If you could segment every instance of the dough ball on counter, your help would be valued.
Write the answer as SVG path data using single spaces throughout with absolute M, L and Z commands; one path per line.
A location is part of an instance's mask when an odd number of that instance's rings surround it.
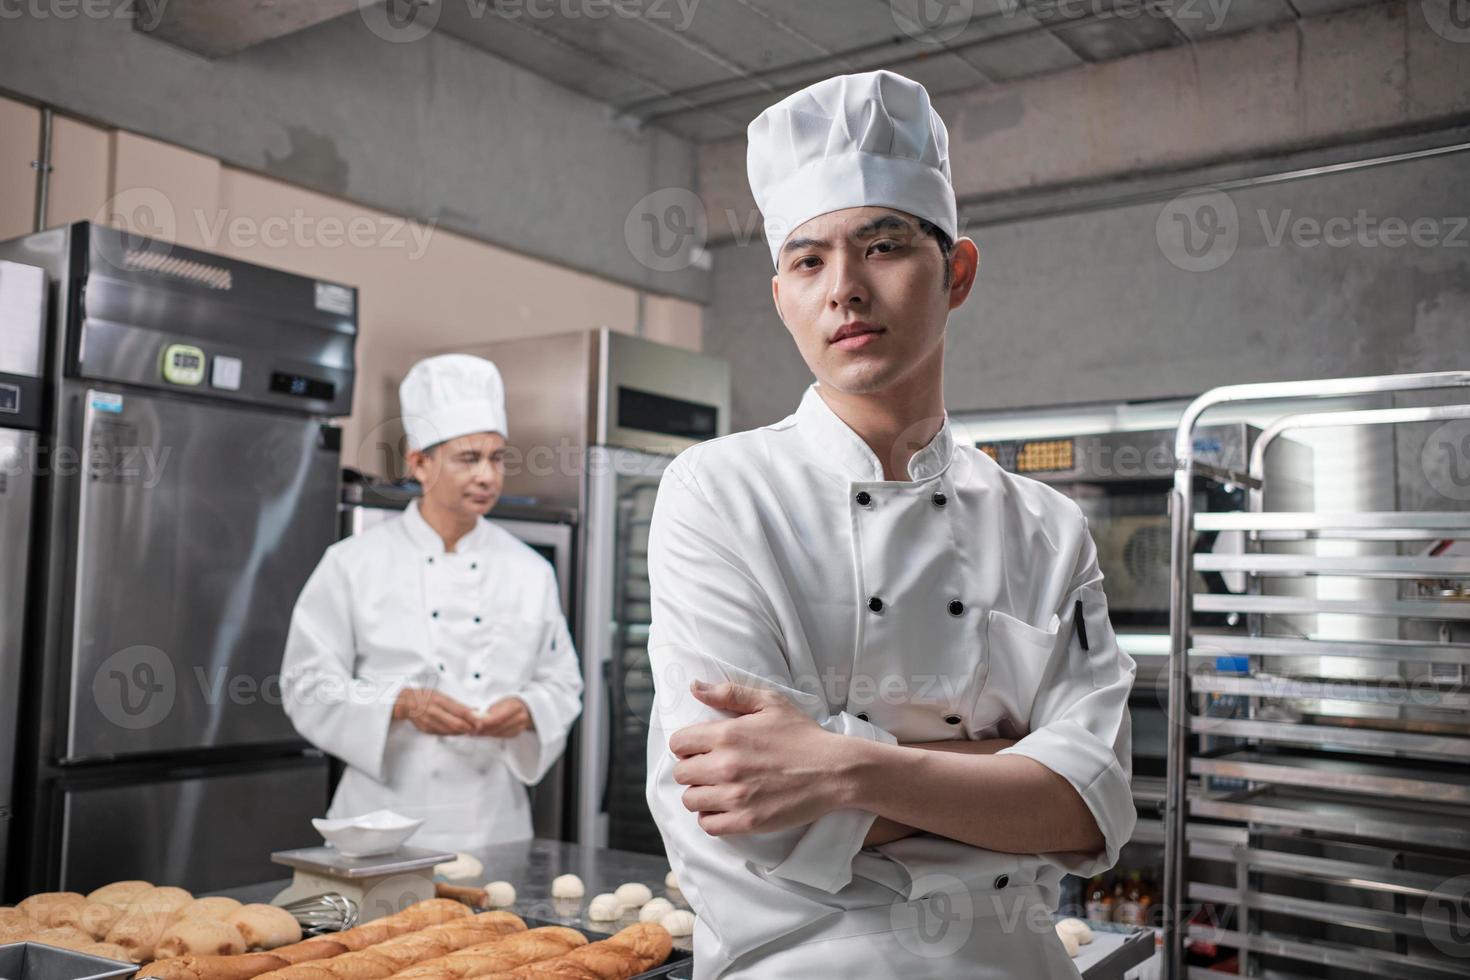
M 167 928 L 155 948 L 155 958 L 162 959 L 190 954 L 199 955 L 237 955 L 245 952 L 246 944 L 239 930 L 226 922 L 202 917 L 184 917 Z
M 255 903 L 242 906 L 224 921 L 236 928 L 249 948 L 267 950 L 300 942 L 302 937 L 301 926 L 290 913 L 279 907 L 270 904 Z
M 660 920 L 660 924 L 667 930 L 672 937 L 678 938 L 691 936 L 694 929 L 695 917 L 693 913 L 687 910 L 676 910 L 667 914 Z
M 609 893 L 603 893 L 594 897 L 589 903 L 587 914 L 589 920 L 597 922 L 605 922 L 614 921 L 622 917 L 625 907 L 615 894 Z
M 449 879 L 459 879 L 478 878 L 483 875 L 483 863 L 471 855 L 459 851 L 454 860 L 434 866 L 434 873 Z
M 667 915 L 677 909 L 672 902 L 664 898 L 653 898 L 642 906 L 639 913 L 639 921 L 643 923 L 659 923 Z
M 579 877 L 573 874 L 564 874 L 554 879 L 551 886 L 552 898 L 573 899 L 581 899 L 585 894 L 585 885 Z
M 650 901 L 653 896 L 650 888 L 640 883 L 625 883 L 617 888 L 614 893 L 622 904 L 629 907 L 641 907 Z
M 678 880 L 674 872 L 671 870 L 665 875 L 664 882 L 666 888 L 673 891 L 680 891 Z
M 74 927 L 56 927 L 45 929 L 32 933 L 31 938 L 35 942 L 74 950 L 78 950 L 95 942 L 90 935 Z
M 153 890 L 155 886 L 150 882 L 139 880 L 126 880 L 109 883 L 94 890 L 86 896 L 90 901 L 122 906 L 126 906 L 143 893 Z
M 86 897 L 74 892 L 47 892 L 34 895 L 20 902 L 16 908 L 31 918 L 37 926 L 44 929 L 64 924 L 59 920 L 68 917 L 70 908 L 86 905 Z
M 485 884 L 485 890 L 490 905 L 495 908 L 506 908 L 514 905 L 516 898 L 516 891 L 513 885 L 506 881 L 495 881 Z
M 174 922 L 185 918 L 201 918 L 219 921 L 227 920 L 242 907 L 242 903 L 232 898 L 215 896 L 197 899 L 177 909 L 174 914 Z
M 1059 934 L 1069 933 L 1075 936 L 1079 945 L 1086 945 L 1092 942 L 1094 938 L 1092 930 L 1083 920 L 1076 918 L 1065 918 L 1056 922 L 1056 928 Z
M 1080 945 L 1076 933 L 1069 930 L 1065 932 L 1058 927 L 1057 934 L 1067 952 L 1069 957 L 1074 958 L 1078 956 L 1080 949 Z
M 79 952 L 129 963 L 130 957 L 127 950 L 113 944 L 98 942 L 82 947 Z

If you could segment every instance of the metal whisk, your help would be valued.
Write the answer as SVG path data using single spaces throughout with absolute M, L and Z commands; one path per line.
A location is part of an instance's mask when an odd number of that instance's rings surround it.
M 324 933 L 341 931 L 352 927 L 358 922 L 359 910 L 357 903 L 338 893 L 329 892 L 297 900 L 282 907 L 301 924 L 304 935 L 316 935 Z

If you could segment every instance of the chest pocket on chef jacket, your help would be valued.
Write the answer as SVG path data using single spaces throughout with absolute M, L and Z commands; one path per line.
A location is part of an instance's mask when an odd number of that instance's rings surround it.
M 1018 738 L 1029 732 L 1031 711 L 1040 685 L 1058 651 L 1061 626 L 1060 618 L 1053 614 L 1046 630 L 993 608 L 989 613 L 986 628 L 986 647 L 987 673 L 968 718 L 968 728 L 979 737 L 1001 737 Z

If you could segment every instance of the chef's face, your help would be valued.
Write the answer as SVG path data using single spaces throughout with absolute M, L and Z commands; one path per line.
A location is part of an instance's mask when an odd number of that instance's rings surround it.
M 424 498 L 441 511 L 477 518 L 489 512 L 497 501 L 503 487 L 505 440 L 501 433 L 489 432 L 468 435 L 449 440 L 422 452 L 409 452 L 408 459 L 412 476 L 424 487 Z
M 936 240 L 912 215 L 885 208 L 863 207 L 832 212 L 807 221 L 792 232 L 783 245 L 772 287 L 777 310 L 811 371 L 821 383 L 848 394 L 877 394 L 924 373 L 938 375 L 942 369 L 943 339 L 948 313 L 966 300 L 973 284 L 979 253 L 967 237 L 956 241 L 947 259 Z

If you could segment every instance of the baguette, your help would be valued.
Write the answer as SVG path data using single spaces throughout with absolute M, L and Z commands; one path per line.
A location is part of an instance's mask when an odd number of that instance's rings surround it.
M 588 944 L 553 959 L 532 963 L 507 972 L 491 974 L 487 980 L 626 980 L 663 964 L 672 952 L 672 937 L 662 926 L 652 923 L 640 923 L 627 927 L 608 939 Z
M 577 930 L 561 927 L 544 927 L 521 933 L 516 933 L 491 942 L 468 947 L 438 958 L 424 961 L 393 975 L 392 980 L 468 980 L 510 970 L 531 963 L 559 956 L 588 943 L 584 935 Z
M 160 980 L 246 980 L 293 965 L 324 960 L 362 949 L 387 939 L 472 915 L 469 909 L 459 903 L 447 900 L 434 899 L 418 903 L 396 914 L 329 936 L 319 936 L 268 951 L 227 956 L 187 955 L 151 962 L 138 971 L 137 978 L 156 977 Z
M 400 935 L 370 946 L 329 958 L 303 963 L 262 975 L 259 980 L 383 980 L 410 966 L 442 957 L 453 951 L 492 941 L 508 934 L 524 932 L 527 925 L 518 917 L 508 912 L 491 912 L 470 916 L 464 916 L 417 931 Z

